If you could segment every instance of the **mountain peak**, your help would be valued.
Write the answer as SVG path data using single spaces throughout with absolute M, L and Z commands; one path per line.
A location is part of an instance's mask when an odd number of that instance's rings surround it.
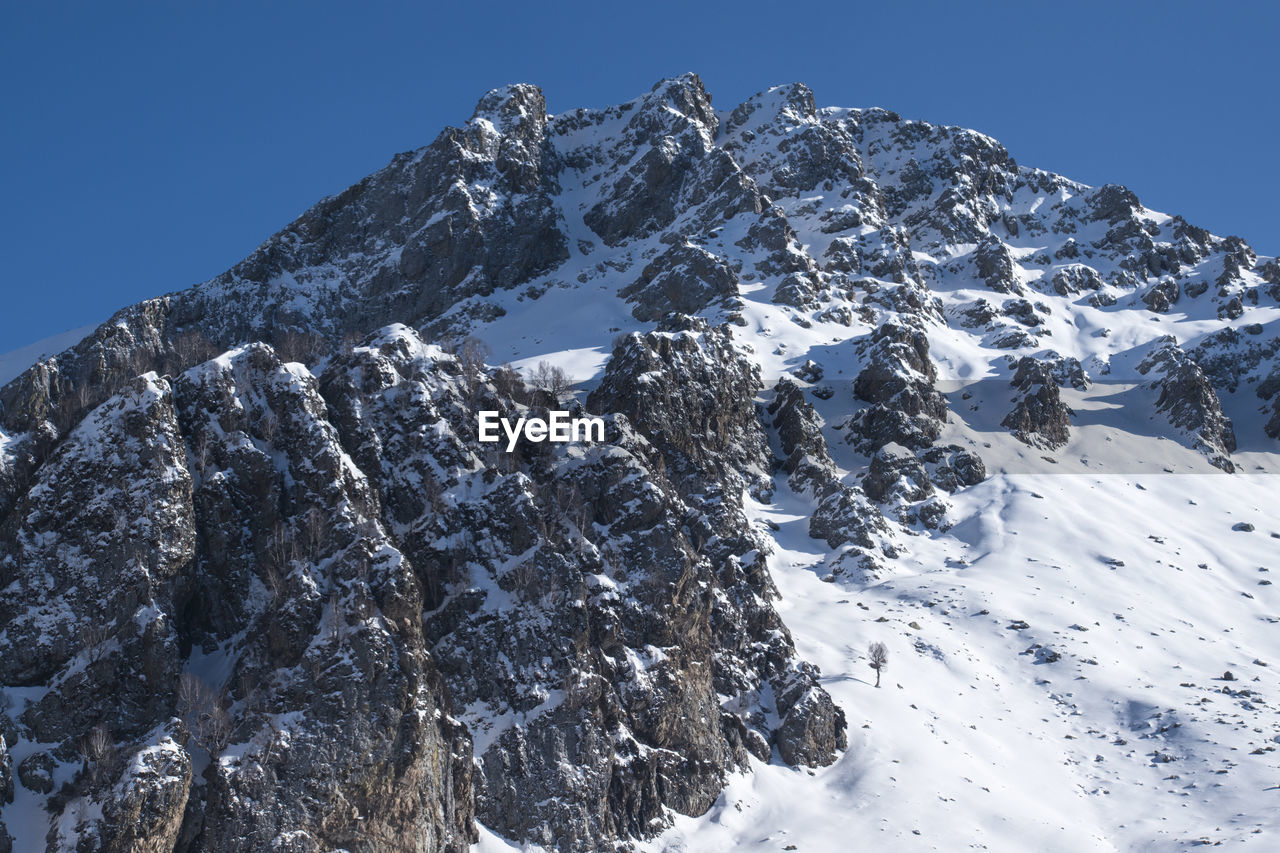
M 483 120 L 489 122 L 499 134 L 514 135 L 526 138 L 541 138 L 547 119 L 545 98 L 541 88 L 532 84 L 521 83 L 507 85 L 490 90 L 477 102 L 471 121 Z
M 1137 808 L 1176 838 L 1251 838 L 1255 820 L 1222 821 L 1224 789 L 1234 811 L 1270 809 L 1275 640 L 1266 526 L 1280 461 L 1280 264 L 1238 241 L 1145 208 L 1118 184 L 1094 189 L 1017 163 L 990 137 L 875 110 L 820 108 L 804 84 L 777 85 L 718 115 L 698 75 L 684 73 L 620 105 L 548 115 L 542 90 L 523 83 L 486 92 L 470 120 L 317 206 L 218 279 L 133 306 L 0 389 L 0 800 L 0 847 L 79 849 L 468 849 L 484 829 L 520 843 L 558 849 L 618 849 L 665 832 L 671 849 L 786 836 L 802 848 L 844 849 L 851 832 L 901 826 L 997 847 L 1079 848 L 1059 815 L 1083 813 L 1090 837 L 1149 847 L 1130 819 Z M 599 439 L 494 442 L 480 434 L 480 415 L 529 424 L 556 411 L 600 422 Z M 1034 775 L 1042 784 L 1028 814 L 1004 808 L 998 793 Z M 875 690 L 861 649 L 892 648 L 890 684 Z M 942 779 L 955 809 L 937 809 L 938 788 L 899 780 Z M 1152 784 L 1178 758 L 1179 786 Z M 974 813 L 1011 828 L 983 834 Z M 1219 725 L 1228 702 L 1241 725 Z

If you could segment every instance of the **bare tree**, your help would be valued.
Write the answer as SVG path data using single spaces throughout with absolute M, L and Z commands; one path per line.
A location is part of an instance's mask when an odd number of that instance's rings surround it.
M 172 342 L 172 352 L 176 360 L 175 368 L 177 372 L 214 357 L 219 352 L 215 346 L 203 332 L 196 330 L 191 330 L 177 335 Z
M 212 452 L 207 429 L 201 429 L 192 442 L 192 460 L 197 474 L 203 477 L 211 461 Z
M 564 370 L 545 361 L 544 361 L 539 363 L 535 377 L 535 383 L 539 389 L 551 398 L 551 407 L 559 406 L 564 395 L 570 389 L 571 383 Z
M 90 774 L 91 781 L 95 784 L 109 773 L 115 754 L 115 744 L 107 727 L 102 723 L 90 729 L 81 739 L 80 748 L 85 768 Z
M 180 678 L 178 701 L 178 711 L 198 745 L 203 747 L 213 756 L 222 750 L 229 742 L 233 726 L 231 716 L 224 706 L 224 695 L 195 674 L 186 671 Z
M 315 564 L 319 562 L 323 553 L 328 537 L 328 525 L 322 512 L 316 507 L 312 507 L 303 515 L 301 529 L 304 551 L 308 562 Z
M 111 629 L 104 623 L 98 620 L 90 618 L 82 621 L 79 626 L 79 636 L 82 649 L 85 653 L 89 665 L 95 664 L 104 658 L 108 650 L 107 645 L 112 637 Z
M 485 373 L 485 361 L 492 353 L 490 347 L 482 340 L 473 336 L 468 336 L 455 345 L 451 349 L 458 359 L 462 368 L 466 391 L 469 402 L 473 402 L 478 391 L 481 380 Z
M 262 439 L 269 445 L 273 444 L 279 429 L 280 422 L 278 417 L 274 411 L 270 409 L 266 409 L 261 417 L 258 421 L 258 432 Z
M 330 639 L 335 644 L 339 644 L 345 625 L 345 619 L 342 613 L 342 600 L 337 589 L 334 585 L 330 590 L 329 601 L 331 614 Z M 331 579 L 331 585 L 335 582 Z
M 465 374 L 472 376 L 483 371 L 486 359 L 492 354 L 490 347 L 481 339 L 474 336 L 468 336 L 453 347 L 453 351 L 460 363 Z
M 525 384 L 519 373 L 509 364 L 504 364 L 494 372 L 493 381 L 495 387 L 501 395 L 515 401 L 522 401 L 525 396 Z
M 876 680 L 875 687 L 880 688 L 880 679 L 882 670 L 887 669 L 889 655 L 888 650 L 884 643 L 880 642 L 872 642 L 868 648 L 869 666 L 876 671 Z
M 283 362 L 299 362 L 305 364 L 314 364 L 325 356 L 329 347 L 321 336 L 313 332 L 307 332 L 296 329 L 278 329 L 272 334 L 274 348 Z

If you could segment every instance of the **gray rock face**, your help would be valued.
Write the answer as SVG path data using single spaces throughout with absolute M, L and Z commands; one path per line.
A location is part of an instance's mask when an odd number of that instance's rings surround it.
M 1021 292 L 1021 287 L 1014 274 L 1014 264 L 1006 245 L 993 236 L 984 239 L 975 251 L 974 258 L 978 277 L 982 279 L 988 288 L 996 292 L 1009 294 Z
M 782 760 L 828 764 L 844 742 L 844 717 L 818 685 L 815 671 L 796 660 L 786 629 L 767 602 L 776 595 L 765 568 L 762 543 L 747 522 L 738 497 L 744 486 L 763 486 L 771 463 L 752 400 L 760 380 L 734 352 L 727 331 L 675 315 L 650 334 L 622 340 L 587 408 L 609 417 L 606 443 L 567 449 L 529 444 L 512 453 L 477 444 L 474 409 L 490 407 L 517 417 L 549 404 L 543 393 L 517 384 L 502 389 L 485 380 L 469 388 L 458 363 L 399 326 L 331 366 L 321 387 L 353 461 L 373 467 L 386 525 L 417 572 L 427 596 L 424 628 L 455 707 L 476 738 L 475 810 L 487 826 L 509 837 L 594 850 L 613 838 L 650 835 L 667 821 L 665 809 L 699 815 L 716 800 L 727 772 L 777 747 Z
M 1181 292 L 1176 280 L 1166 279 L 1155 285 L 1143 296 L 1143 300 L 1151 311 L 1157 313 L 1166 313 L 1180 298 Z
M 157 733 L 156 743 L 135 754 L 131 761 L 123 765 L 118 779 L 100 778 L 92 782 L 83 798 L 99 808 L 100 816 L 86 810 L 90 817 L 76 820 L 68 833 L 66 825 L 56 825 L 49 831 L 49 846 L 75 845 L 76 849 L 91 848 L 106 851 L 137 851 L 141 853 L 166 853 L 175 849 L 182 824 L 192 776 L 191 757 L 172 736 L 176 732 Z
M 641 320 L 657 320 L 672 312 L 694 313 L 721 299 L 736 297 L 738 293 L 738 278 L 722 259 L 697 246 L 685 244 L 672 247 L 646 266 L 638 280 L 632 285 L 620 291 L 620 295 L 638 302 L 632 314 Z
M 1256 389 L 1256 394 L 1259 398 L 1270 401 L 1271 414 L 1264 426 L 1264 433 L 1271 438 L 1280 438 L 1280 368 L 1276 368 L 1266 379 L 1259 383 Z
M 1219 397 L 1198 363 L 1174 342 L 1166 341 L 1152 350 L 1139 367 L 1139 372 L 1145 376 L 1154 372 L 1156 377 L 1150 385 L 1161 393 L 1156 405 L 1158 411 L 1165 413 L 1172 425 L 1193 435 L 1196 447 L 1216 466 L 1228 471 L 1234 471 L 1234 465 L 1227 456 L 1237 447 L 1232 421 L 1223 412 Z
M 868 352 L 867 363 L 854 382 L 854 395 L 872 405 L 855 416 L 850 436 L 857 439 L 859 448 L 870 453 L 891 442 L 915 449 L 930 446 L 939 434 L 947 415 L 946 400 L 933 388 L 936 370 L 929 356 L 928 340 L 924 332 L 909 325 L 884 324 L 873 334 Z
M 821 431 L 822 423 L 813 406 L 804 399 L 804 392 L 796 383 L 785 377 L 774 387 L 774 399 L 768 407 L 769 414 L 773 416 L 772 424 L 778 435 L 784 457 L 781 468 L 789 474 L 790 484 L 797 492 L 818 495 L 824 493 L 837 478 L 837 470 Z
M 172 849 L 180 836 L 182 850 L 258 850 L 261 839 L 308 839 L 312 848 L 360 844 L 360 832 L 411 848 L 464 849 L 471 839 L 469 741 L 461 726 L 439 711 L 446 700 L 423 646 L 417 580 L 377 526 L 378 506 L 363 477 L 352 473 L 310 375 L 285 368 L 269 348 L 258 344 L 202 366 L 173 383 L 148 374 L 92 412 L 40 470 L 40 478 L 5 521 L 6 569 L 4 683 L 57 685 L 19 717 L 26 738 L 57 744 L 62 761 L 72 757 L 100 729 L 105 739 L 54 813 L 84 814 L 103 804 L 98 822 L 55 821 L 56 826 L 104 849 Z M 202 711 L 194 707 L 181 677 L 193 649 L 227 662 Z M 236 743 L 235 757 L 209 762 L 197 797 L 189 790 L 194 758 L 220 755 Z M 194 734 L 161 726 L 174 715 L 193 718 Z M 50 525 L 62 532 L 55 542 L 36 533 Z M 26 774 L 38 792 L 37 767 Z
M 874 501 L 882 504 L 897 497 L 908 502 L 924 501 L 934 490 L 922 462 L 908 449 L 896 444 L 887 444 L 879 449 L 872 458 L 870 469 L 862 484 L 864 492 Z
M 767 408 L 784 454 L 782 469 L 788 473 L 788 486 L 797 493 L 812 496 L 818 503 L 809 522 L 809 534 L 815 538 L 825 540 L 832 549 L 850 545 L 863 571 L 875 571 L 880 565 L 878 554 L 883 553 L 882 542 L 887 538 L 888 526 L 879 508 L 872 504 L 862 492 L 841 483 L 821 429 L 821 420 L 797 384 L 784 377 L 775 387 L 773 400 Z
M 612 176 L 602 199 L 584 214 L 584 223 L 611 247 L 629 238 L 649 236 L 669 226 L 685 205 L 701 205 L 711 201 L 707 215 L 714 211 L 722 220 L 743 211 L 759 212 L 762 208 L 759 194 L 750 180 L 743 177 L 727 153 L 713 144 L 719 123 L 709 97 L 696 74 L 661 82 L 632 110 L 619 142 L 629 147 L 640 145 L 642 153 L 620 174 Z M 583 115 L 582 120 L 601 120 L 605 117 Z M 646 144 L 659 139 L 665 140 L 661 145 Z
M 1100 275 L 1092 268 L 1083 264 L 1069 264 L 1054 274 L 1052 280 L 1052 288 L 1060 295 L 1066 296 L 1085 291 L 1096 291 L 1101 289 L 1105 284 Z
M 920 455 L 928 470 L 930 480 L 935 486 L 948 492 L 954 492 L 965 487 L 975 485 L 986 479 L 987 474 L 984 462 L 977 454 L 955 445 L 934 446 Z
M 1280 438 L 1280 397 L 1276 397 L 1272 402 L 1270 415 L 1264 427 L 1265 434 L 1269 437 L 1275 439 Z
M 1061 399 L 1060 388 L 1066 384 L 1081 391 L 1089 387 L 1089 380 L 1078 359 L 1050 354 L 1042 358 L 1025 356 L 1018 360 L 1011 384 L 1019 393 L 1015 400 L 1015 407 L 1001 423 L 1020 440 L 1030 445 L 1050 449 L 1061 446 L 1068 441 L 1072 411 Z

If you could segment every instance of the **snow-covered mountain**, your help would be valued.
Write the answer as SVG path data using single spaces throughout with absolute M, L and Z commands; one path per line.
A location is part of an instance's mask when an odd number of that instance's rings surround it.
M 329 850 L 479 849 L 846 850 L 854 837 L 891 849 L 1175 849 L 1221 841 L 1269 850 L 1279 833 L 1276 692 L 1280 616 L 1270 581 L 1280 533 L 1272 508 L 1280 494 L 1280 264 L 1235 239 L 1147 209 L 1123 186 L 1092 188 L 1018 163 L 992 138 L 875 109 L 819 109 L 804 85 L 779 86 L 723 112 L 690 74 L 616 107 L 547 115 L 541 91 L 523 84 L 489 92 L 468 122 L 312 209 L 218 279 L 132 307 L 0 389 L 0 849 Z M 504 448 L 476 440 L 479 409 L 518 417 L 560 407 L 605 418 L 605 442 Z M 890 651 L 879 690 L 865 654 L 874 641 Z

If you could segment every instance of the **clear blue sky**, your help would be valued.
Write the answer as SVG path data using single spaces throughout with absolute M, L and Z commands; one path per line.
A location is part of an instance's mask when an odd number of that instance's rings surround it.
M 0 13 L 0 168 L 4 197 L 0 226 L 0 352 L 107 317 L 115 308 L 215 276 L 317 200 L 379 168 L 396 152 L 425 145 L 447 124 L 465 122 L 480 94 L 505 82 L 528 81 L 543 86 L 551 112 L 618 102 L 644 92 L 658 79 L 689 70 L 700 72 L 718 107 L 730 106 L 768 85 L 799 80 L 810 85 L 821 105 L 884 106 L 910 117 L 976 128 L 1001 140 L 1018 160 L 1092 184 L 1125 182 L 1148 206 L 1187 217 L 1217 233 L 1241 235 L 1266 255 L 1280 251 L 1277 66 L 1280 11 L 1271 3 L 911 3 L 894 0 L 816 4 L 785 0 L 768 3 L 495 3 L 283 2 L 5 2 Z

